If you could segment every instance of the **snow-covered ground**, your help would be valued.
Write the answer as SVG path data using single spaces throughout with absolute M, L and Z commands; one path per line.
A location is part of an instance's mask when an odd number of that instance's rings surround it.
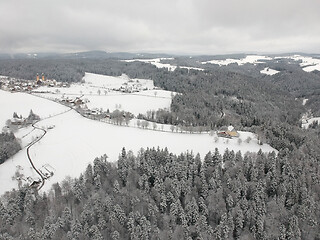
M 144 114 L 148 111 L 162 109 L 170 109 L 172 98 L 176 93 L 174 92 L 156 89 L 154 87 L 153 80 L 143 79 L 130 79 L 124 75 L 120 77 L 115 77 L 89 73 L 86 73 L 84 79 L 84 83 L 75 83 L 70 85 L 72 86 L 65 88 L 59 88 L 43 86 L 36 90 L 38 96 L 41 96 L 50 99 L 57 99 L 68 98 L 73 99 L 76 97 L 84 96 L 82 98 L 90 101 L 86 104 L 89 109 L 93 109 L 95 108 L 112 111 L 116 109 L 130 112 L 137 116 L 140 113 Z M 124 93 L 120 91 L 115 91 L 111 89 L 118 89 L 126 83 L 131 82 L 139 81 L 141 91 L 130 93 Z
M 178 66 L 183 69 L 193 70 L 204 71 L 204 69 L 202 68 L 190 67 L 182 66 Z
M 165 68 L 169 70 L 167 71 L 173 71 L 178 67 L 173 65 L 166 63 L 167 64 L 161 63 L 161 60 L 172 60 L 175 58 L 157 58 L 155 59 L 137 59 L 123 60 L 121 61 L 128 62 L 133 62 L 138 61 L 146 63 L 149 63 L 156 66 L 158 68 Z M 178 66 L 181 68 L 191 70 L 205 71 L 204 70 L 203 68 L 190 67 L 182 66 Z
M 156 66 L 158 68 L 165 68 L 169 70 L 167 71 L 174 71 L 177 67 L 170 64 L 167 64 L 161 63 L 161 60 L 173 60 L 173 58 L 158 58 L 154 59 L 137 59 L 123 60 L 121 61 L 128 62 L 133 62 L 138 61 L 146 63 L 149 63 Z
M 308 99 L 303 99 L 302 105 L 305 105 L 307 103 Z
M 70 87 L 60 88 L 62 87 L 54 87 L 42 86 L 35 90 L 37 92 L 49 92 L 62 94 L 69 95 L 104 95 L 109 92 L 113 89 L 119 89 L 122 87 L 129 85 L 138 85 L 142 89 L 147 89 L 149 90 L 154 88 L 153 80 L 145 79 L 130 79 L 128 76 L 124 75 L 117 77 L 110 76 L 98 74 L 89 73 L 85 73 L 82 83 L 72 83 Z
M 268 60 L 272 60 L 272 58 L 266 56 L 254 55 L 249 55 L 244 58 L 240 59 L 235 59 L 217 60 L 212 60 L 204 62 L 201 63 L 204 64 L 208 64 L 206 63 L 216 64 L 220 66 L 225 66 L 230 64 L 235 63 L 239 65 L 243 65 L 247 63 L 255 64 L 260 63 L 265 63 L 262 61 Z
M 171 101 L 171 97 L 161 97 L 161 95 L 165 95 L 167 91 L 159 90 L 153 90 L 145 93 L 146 95 L 142 92 L 135 94 L 120 94 L 122 93 L 112 95 L 100 96 L 85 96 L 90 101 L 87 105 L 89 109 L 97 108 L 99 109 L 101 108 L 106 111 L 108 108 L 111 112 L 117 109 L 122 110 L 130 112 L 136 116 L 140 113 L 145 114 L 151 110 L 166 109 L 170 109 Z M 158 93 L 155 97 L 154 92 Z
M 105 75 L 90 73 L 86 72 L 84 77 L 83 79 L 87 85 L 95 87 L 108 88 L 112 89 L 113 88 L 117 88 L 121 87 L 124 83 L 128 83 L 130 80 L 135 82 L 138 81 L 144 88 L 153 89 L 154 87 L 153 80 L 145 79 L 130 79 L 127 75 L 123 74 L 122 76 L 118 77 L 109 76 Z
M 280 72 L 278 71 L 267 67 L 265 68 L 264 69 L 260 71 L 260 73 L 268 75 L 274 75 Z
M 318 121 L 318 124 L 320 124 L 320 117 L 311 117 L 313 118 L 304 119 L 302 122 L 302 128 L 307 129 L 311 123 L 312 124 L 314 121 Z
M 237 138 L 233 139 L 218 138 L 216 135 L 211 136 L 207 133 L 197 134 L 192 134 L 161 131 L 160 123 L 158 124 L 157 131 L 149 130 L 153 127 L 150 123 L 149 129 L 142 129 L 135 127 L 118 126 L 105 123 L 84 118 L 73 110 L 65 112 L 66 108 L 56 103 L 34 96 L 26 94 L 16 94 L 0 91 L 0 99 L 5 97 L 10 99 L 19 98 L 10 102 L 10 108 L 14 109 L 27 99 L 39 105 L 41 101 L 44 109 L 51 109 L 52 114 L 60 111 L 65 113 L 41 121 L 36 125 L 48 129 L 48 133 L 37 143 L 32 147 L 30 153 L 36 167 L 39 168 L 47 164 L 54 169 L 54 175 L 45 184 L 43 190 L 48 190 L 53 183 L 62 181 L 67 176 L 78 177 L 80 173 L 84 171 L 88 163 L 92 163 L 95 157 L 105 154 L 109 156 L 109 161 L 116 161 L 123 147 L 136 153 L 140 148 L 155 147 L 168 147 L 168 150 L 178 154 L 182 152 L 191 151 L 195 153 L 200 153 L 203 158 L 208 151 L 212 151 L 217 147 L 222 154 L 226 148 L 236 151 L 249 152 L 257 152 L 260 148 L 265 152 L 269 152 L 274 150 L 269 145 L 265 144 L 261 146 L 257 144 L 257 140 L 254 134 L 246 132 L 240 132 L 240 142 Z M 0 194 L 18 186 L 18 181 L 12 178 L 17 170 L 26 177 L 38 178 L 37 174 L 32 169 L 27 158 L 25 148 L 0 166 Z M 29 128 L 17 133 L 17 136 L 25 136 L 22 141 L 24 146 L 35 137 L 41 134 L 35 130 L 31 132 L 32 129 Z M 245 141 L 248 137 L 252 138 L 249 144 Z M 168 130 L 168 125 L 163 130 Z M 49 129 L 48 126 L 55 126 Z
M 292 55 L 294 56 L 277 57 L 274 59 L 280 58 L 284 58 L 291 59 L 297 61 L 301 61 L 300 64 L 304 71 L 308 72 L 312 72 L 312 71 L 316 70 L 320 71 L 320 59 L 316 59 L 311 57 L 306 57 L 299 55 Z
M 23 93 L 12 93 L 0 90 L 0 101 L 1 105 L 0 118 L 0 131 L 4 127 L 7 120 L 12 118 L 14 111 L 20 116 L 27 117 L 32 109 L 34 113 L 38 115 L 42 118 L 45 118 L 64 111 L 69 108 L 67 108 L 61 105 L 58 105 L 50 101 L 45 101 L 41 98 L 35 97 L 29 94 Z

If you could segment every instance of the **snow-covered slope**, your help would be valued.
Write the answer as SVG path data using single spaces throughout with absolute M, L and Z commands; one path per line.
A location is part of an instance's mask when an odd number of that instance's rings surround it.
M 107 95 L 93 96 L 85 96 L 90 101 L 87 105 L 89 109 L 97 108 L 99 109 L 101 108 L 105 110 L 109 109 L 109 111 L 113 111 L 116 109 L 127 111 L 133 113 L 136 117 L 140 113 L 145 114 L 151 110 L 166 109 L 170 109 L 171 101 L 171 97 L 160 97 L 162 90 L 155 91 L 154 90 L 146 92 L 144 96 L 144 92 L 131 94 L 124 94 L 120 93 L 114 94 L 111 93 Z M 160 95 L 155 96 L 154 93 L 155 92 Z M 150 92 L 152 93 L 147 96 Z
M 274 75 L 278 73 L 279 73 L 279 71 L 266 67 L 266 68 L 260 71 L 260 73 L 268 75 Z
M 161 60 L 173 60 L 173 58 L 157 58 L 155 59 L 137 59 L 127 60 L 123 60 L 121 61 L 128 62 L 133 62 L 138 61 L 146 63 L 149 63 L 156 66 L 158 68 L 166 68 L 170 71 L 174 71 L 176 68 L 177 67 L 170 64 L 165 64 L 161 63 Z
M 123 74 L 122 76 L 118 77 L 109 76 L 105 75 L 90 73 L 86 72 L 84 77 L 83 79 L 87 85 L 95 87 L 108 88 L 118 88 L 122 86 L 123 84 L 127 83 L 131 80 L 133 81 L 137 81 L 138 80 L 141 85 L 145 88 L 152 89 L 154 88 L 153 80 L 145 79 L 131 79 L 126 75 Z
M 61 105 L 48 101 L 42 99 L 25 93 L 12 93 L 0 90 L 0 101 L 1 105 L 0 118 L 0 131 L 5 125 L 6 120 L 11 119 L 14 111 L 19 115 L 21 114 L 24 118 L 28 116 L 31 109 L 33 110 L 33 112 L 43 118 L 59 113 L 69 108 L 67 108 Z
M 319 122 L 317 123 L 320 124 L 320 117 L 311 117 L 313 118 L 305 119 L 303 120 L 302 124 L 302 128 L 307 129 L 309 126 L 311 124 L 315 121 Z
M 169 70 L 167 71 L 174 71 L 177 67 L 178 66 L 173 66 L 175 65 L 161 63 L 161 60 L 173 60 L 173 58 L 157 58 L 155 59 L 137 59 L 123 60 L 121 61 L 128 62 L 133 62 L 138 61 L 146 63 L 149 63 L 157 67 L 158 68 L 165 68 Z M 178 67 L 182 68 L 190 70 L 194 70 L 203 71 L 205 70 L 203 68 L 189 67 L 184 66 L 180 66 Z

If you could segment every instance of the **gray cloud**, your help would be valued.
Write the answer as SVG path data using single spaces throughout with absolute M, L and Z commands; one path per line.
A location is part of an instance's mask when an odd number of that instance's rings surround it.
M 12 0 L 0 2 L 0 52 L 68 52 L 92 50 L 121 51 L 130 51 L 137 52 L 141 51 L 179 53 L 210 54 L 215 54 L 239 52 L 284 52 L 293 51 L 320 52 L 320 29 L 317 25 L 320 21 L 320 0 L 284 0 L 280 1 L 272 0 L 267 1 L 251 0 L 228 0 L 224 1 L 208 0 L 163 0 L 159 1 L 141 0 L 131 1 L 127 0 L 107 1 L 95 0 L 58 0 L 54 1 L 44 0 L 31 0 L 25 1 Z

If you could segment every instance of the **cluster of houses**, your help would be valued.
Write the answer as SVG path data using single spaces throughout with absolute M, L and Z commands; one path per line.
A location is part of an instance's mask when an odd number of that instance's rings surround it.
M 89 102 L 89 100 L 87 99 L 82 99 L 83 95 L 82 96 L 73 98 L 65 97 L 67 98 L 63 97 L 60 100 L 60 102 L 68 105 L 79 107 L 85 107 L 85 104 Z
M 143 87 L 141 83 L 140 84 L 139 80 L 134 81 L 132 80 L 127 81 L 129 82 L 125 82 L 124 85 L 123 83 L 119 89 L 114 89 L 116 90 L 127 93 L 130 93 L 139 92 L 143 90 L 147 90 L 148 89 L 143 89 Z
M 20 91 L 28 92 L 36 89 L 40 86 L 57 87 L 67 87 L 66 83 L 58 82 L 53 79 L 45 79 L 45 77 L 43 73 L 41 79 L 38 73 L 35 81 L 22 79 L 15 78 L 4 76 L 0 76 L 0 86 L 2 90 L 14 92 L 22 92 Z
M 104 113 L 103 112 L 102 110 L 97 108 L 91 109 L 88 108 L 86 104 L 89 103 L 89 100 L 85 98 L 83 98 L 83 94 L 82 96 L 73 98 L 65 97 L 61 97 L 63 98 L 59 100 L 57 99 L 55 100 L 65 105 L 67 105 L 71 107 L 75 107 L 76 110 L 82 114 L 88 116 L 100 116 Z
M 36 83 L 36 82 L 20 79 L 12 78 L 4 76 L 0 76 L 0 81 L 1 89 L 7 91 L 30 91 L 38 87 L 38 86 Z

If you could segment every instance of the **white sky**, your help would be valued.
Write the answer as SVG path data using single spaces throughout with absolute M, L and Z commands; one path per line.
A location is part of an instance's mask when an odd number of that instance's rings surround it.
M 303 52 L 320 53 L 320 0 L 271 0 L 267 1 L 255 0 L 157 0 L 89 0 L 30 0 L 26 1 L 16 0 L 0 0 L 0 53 L 35 52 L 71 52 L 92 50 L 140 52 L 157 52 L 191 54 L 218 54 L 244 52 L 248 53 L 261 52 L 275 53 L 299 51 Z

